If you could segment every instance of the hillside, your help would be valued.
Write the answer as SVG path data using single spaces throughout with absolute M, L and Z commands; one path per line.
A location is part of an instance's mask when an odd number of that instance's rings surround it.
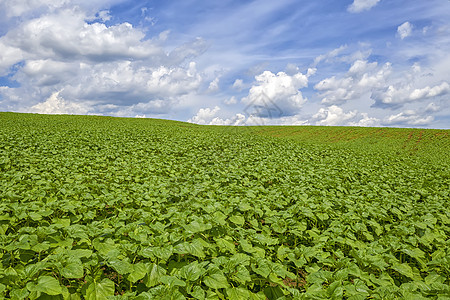
M 238 127 L 203 126 L 166 120 L 0 113 L 0 296 L 17 299 L 47 297 L 63 299 L 103 299 L 115 295 L 127 299 L 347 299 L 418 299 L 422 298 L 445 299 L 450 291 L 450 211 L 449 130 L 296 126 Z

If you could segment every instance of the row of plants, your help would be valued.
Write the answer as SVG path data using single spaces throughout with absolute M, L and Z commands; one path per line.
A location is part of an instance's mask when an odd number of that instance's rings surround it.
M 52 116 L 0 113 L 0 216 L 0 297 L 16 299 L 377 299 L 447 299 L 450 294 L 450 254 L 449 165 L 445 158 L 423 151 L 413 151 L 399 143 L 395 149 L 389 141 L 384 149 L 377 137 L 377 147 L 346 144 L 273 137 L 261 133 L 261 128 L 208 127 L 169 121 L 76 116 Z M 316 128 L 325 132 L 330 128 Z

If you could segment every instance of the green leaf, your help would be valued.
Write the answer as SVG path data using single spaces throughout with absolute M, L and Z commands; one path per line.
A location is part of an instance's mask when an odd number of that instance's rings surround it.
M 200 300 L 204 300 L 205 298 L 205 291 L 199 286 L 195 286 L 190 294 L 196 299 Z
M 221 212 L 220 211 L 216 211 L 213 215 L 213 221 L 222 226 L 226 224 L 226 220 L 227 216 Z
M 200 232 L 202 232 L 208 230 L 212 228 L 212 226 L 211 224 L 207 224 L 201 223 L 196 220 L 195 220 L 190 223 L 191 224 L 185 225 L 183 226 L 188 233 L 192 233 L 194 234 Z
M 175 253 L 184 254 L 190 254 L 194 256 L 196 256 L 200 258 L 204 258 L 205 257 L 205 253 L 203 251 L 203 244 L 200 239 L 195 239 L 192 243 L 186 242 L 179 244 L 174 247 L 174 251 Z
M 192 262 L 192 263 L 181 268 L 179 272 L 180 276 L 184 278 L 189 281 L 195 281 L 205 274 L 206 270 L 196 261 Z
M 79 278 L 83 277 L 84 273 L 83 268 L 81 261 L 77 262 L 73 262 L 68 264 L 63 268 L 61 270 L 61 275 L 66 278 Z
M 242 226 L 243 225 L 245 221 L 244 217 L 238 215 L 234 215 L 230 217 L 229 220 L 235 224 L 240 225 L 238 226 Z
M 23 288 L 21 289 L 14 289 L 10 292 L 11 298 L 11 299 L 15 300 L 16 299 L 25 299 L 30 294 L 27 289 L 28 288 Z
M 410 278 L 413 278 L 414 276 L 412 268 L 406 263 L 394 263 L 391 268 L 403 275 Z
M 275 300 L 284 297 L 284 293 L 283 292 L 279 286 L 275 287 L 268 287 L 264 288 L 264 293 L 269 300 Z
M 156 264 L 152 264 L 148 266 L 148 270 L 147 274 L 144 279 L 144 284 L 148 287 L 152 287 L 158 285 L 160 282 L 161 277 L 165 275 L 166 274 L 166 270 Z
M 169 288 L 176 286 L 180 286 L 182 287 L 186 286 L 186 283 L 183 281 L 179 279 L 174 276 L 162 276 L 160 279 L 161 282 L 169 286 Z
M 250 295 L 248 290 L 240 287 L 236 288 L 232 287 L 234 288 L 227 288 L 226 291 L 228 298 L 228 299 L 245 300 L 249 299 Z
M 148 269 L 146 265 L 142 263 L 140 263 L 132 265 L 132 270 L 128 276 L 128 280 L 133 283 L 134 283 L 143 278 L 144 278 L 147 273 Z
M 105 278 L 100 282 L 95 282 L 95 281 L 90 283 L 86 291 L 86 300 L 93 300 L 106 299 L 110 296 L 114 296 L 115 288 L 114 282 L 107 278 Z
M 245 285 L 248 282 L 252 281 L 249 270 L 244 266 L 240 265 L 236 267 L 236 272 L 233 273 L 232 278 L 238 282 Z
M 262 276 L 263 278 L 267 278 L 271 272 L 270 264 L 269 263 L 266 259 L 262 258 L 257 260 L 257 266 L 253 265 L 252 266 L 253 271 L 258 274 Z
M 218 238 L 217 237 L 216 242 L 219 248 L 222 252 L 229 252 L 233 254 L 237 252 L 236 251 L 234 243 L 231 239 L 231 241 L 224 238 Z
M 213 274 L 212 274 L 203 278 L 203 280 L 204 284 L 213 289 L 227 288 L 229 285 L 227 279 L 223 274 L 224 273 L 215 273 Z
M 37 291 L 45 293 L 49 295 L 58 295 L 62 293 L 62 289 L 57 279 L 54 278 L 49 276 L 42 276 L 38 278 L 38 283 L 37 281 L 36 289 Z
M 131 272 L 132 271 L 132 267 L 130 263 L 128 261 L 120 260 L 109 260 L 107 264 L 115 270 L 116 270 L 118 274 L 125 275 Z

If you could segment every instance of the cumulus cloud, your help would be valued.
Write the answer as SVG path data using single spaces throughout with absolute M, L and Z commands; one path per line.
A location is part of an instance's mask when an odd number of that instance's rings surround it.
M 237 104 L 238 102 L 237 98 L 234 96 L 233 96 L 230 98 L 225 100 L 224 103 L 228 105 L 230 105 Z
M 387 63 L 380 67 L 376 61 L 371 63 L 366 60 L 356 60 L 350 67 L 345 76 L 339 78 L 335 76 L 322 80 L 314 86 L 315 90 L 319 91 L 319 95 L 322 99 L 322 103 L 329 105 L 343 103 L 350 100 L 358 99 L 368 92 L 375 88 L 380 88 L 384 86 L 388 76 L 392 73 L 391 63 Z
M 244 84 L 242 79 L 236 79 L 234 83 L 233 84 L 233 88 L 239 91 L 243 90 L 244 88 Z
M 220 107 L 216 106 L 213 108 L 200 108 L 196 115 L 189 119 L 188 122 L 194 123 L 202 125 L 215 125 L 238 126 L 247 126 L 270 125 L 309 125 L 308 121 L 301 119 L 298 115 L 292 116 L 285 116 L 278 118 L 259 117 L 252 115 L 245 115 L 241 113 L 238 113 L 233 116 L 229 118 L 222 117 L 216 115 L 221 111 Z
M 348 7 L 348 11 L 352 13 L 358 13 L 367 10 L 369 10 L 380 2 L 380 0 L 354 0 L 352 4 Z
M 346 125 L 349 121 L 357 116 L 357 111 L 355 110 L 346 113 L 342 108 L 335 105 L 332 105 L 326 108 L 320 108 L 316 114 L 312 116 L 312 121 L 317 125 L 331 126 L 340 125 Z
M 64 100 L 63 98 L 59 96 L 59 92 L 54 92 L 46 101 L 37 104 L 31 107 L 30 112 L 44 114 L 87 114 L 89 111 L 89 107 L 85 105 Z
M 368 113 L 362 113 L 360 114 L 361 118 L 357 121 L 351 122 L 350 121 L 348 125 L 353 126 L 370 127 L 379 126 L 380 124 L 380 120 L 377 118 L 373 117 L 369 117 Z
M 300 90 L 308 85 L 308 74 L 306 75 L 299 72 L 291 76 L 282 71 L 275 74 L 269 71 L 265 71 L 259 75 L 255 76 L 256 82 L 250 89 L 248 95 L 242 99 L 243 103 L 256 109 L 253 114 L 258 117 L 267 117 L 271 109 L 275 109 L 280 116 L 285 115 L 283 116 L 295 115 L 306 101 Z
M 246 119 L 245 115 L 238 113 L 232 118 L 227 119 L 223 119 L 218 117 L 216 117 L 208 124 L 211 125 L 220 125 L 235 126 L 239 126 L 246 125 Z
M 212 81 L 210 83 L 208 89 L 209 92 L 215 92 L 219 90 L 219 80 L 221 80 L 217 77 Z
M 375 101 L 373 106 L 377 107 L 386 108 L 398 108 L 405 104 L 410 102 L 424 100 L 447 94 L 450 92 L 450 87 L 449 83 L 445 82 L 432 86 L 426 86 L 422 88 L 415 88 L 416 83 L 412 81 L 401 81 L 393 85 L 389 85 L 387 88 L 374 91 L 371 96 Z
M 246 116 L 242 114 L 238 113 L 234 117 L 230 118 L 223 118 L 216 116 L 221 109 L 216 105 L 213 109 L 209 108 L 200 108 L 196 115 L 189 119 L 188 122 L 203 125 L 225 125 L 234 126 L 245 125 L 246 121 Z
M 210 123 L 215 116 L 218 111 L 220 111 L 220 107 L 216 106 L 213 109 L 209 108 L 203 108 L 199 109 L 199 110 L 195 116 L 188 120 L 188 122 L 202 125 L 206 125 Z
M 407 22 L 406 22 L 397 27 L 397 32 L 399 36 L 402 40 L 407 37 L 411 35 L 412 33 L 413 26 L 411 23 Z
M 26 19 L 0 38 L 0 76 L 8 75 L 20 85 L 18 87 L 0 90 L 0 109 L 24 111 L 26 106 L 31 111 L 48 109 L 48 104 L 53 103 L 60 109 L 65 108 L 76 109 L 66 103 L 89 103 L 91 111 L 119 114 L 129 112 L 132 117 L 138 109 L 150 113 L 163 113 L 169 111 L 181 96 L 196 92 L 205 79 L 190 59 L 204 52 L 206 45 L 203 40 L 197 39 L 182 45 L 169 52 L 164 51 L 162 38 L 146 39 L 146 33 L 128 23 L 121 23 L 109 26 L 102 22 L 110 17 L 106 11 L 99 11 L 94 18 L 81 8 L 56 2 L 54 9 L 47 8 L 44 14 Z M 13 16 L 27 13 L 18 7 L 9 11 Z M 38 2 L 29 0 L 31 6 L 39 6 Z M 218 84 L 218 79 L 213 81 L 211 88 Z M 58 91 L 58 96 L 53 95 Z
M 20 53 L 23 58 L 30 59 L 79 60 L 99 62 L 120 59 L 141 59 L 145 58 L 162 60 L 166 55 L 162 48 L 148 40 L 143 40 L 146 34 L 128 23 L 123 23 L 111 26 L 96 22 L 91 24 L 86 22 L 87 15 L 76 8 L 65 9 L 27 21 L 17 28 L 10 31 L 4 36 L 0 38 L 0 46 L 16 48 L 12 56 Z
M 424 116 L 416 111 L 412 110 L 406 110 L 406 111 L 398 113 L 398 114 L 388 116 L 383 120 L 383 124 L 385 125 L 412 126 L 425 126 L 430 124 L 433 122 L 434 118 L 433 116 Z

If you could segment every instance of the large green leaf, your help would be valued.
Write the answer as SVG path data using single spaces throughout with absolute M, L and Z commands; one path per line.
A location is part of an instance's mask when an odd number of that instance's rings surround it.
M 392 269 L 407 277 L 412 278 L 414 277 L 414 274 L 412 268 L 406 263 L 395 263 L 392 265 Z
M 53 277 L 47 276 L 41 276 L 40 278 L 39 276 L 36 286 L 36 291 L 42 292 L 47 294 L 50 295 L 58 295 L 62 293 L 62 289 L 60 285 L 58 280 Z
M 188 265 L 185 266 L 181 268 L 179 272 L 181 277 L 184 278 L 189 281 L 195 281 L 197 280 L 206 273 L 206 271 L 196 260 Z
M 139 264 L 134 264 L 130 267 L 132 267 L 132 270 L 128 276 L 128 280 L 133 283 L 141 279 L 146 275 L 148 271 L 148 267 L 143 263 L 137 263 Z
M 228 299 L 245 300 L 249 299 L 250 295 L 249 291 L 247 289 L 240 287 L 234 288 L 227 288 L 226 291 L 228 298 Z
M 204 284 L 213 289 L 217 289 L 230 287 L 226 277 L 221 273 L 215 273 L 213 274 L 212 274 L 203 278 L 203 280 Z
M 98 282 L 91 282 L 88 286 L 86 292 L 86 300 L 94 300 L 107 299 L 107 297 L 113 296 L 115 291 L 115 287 L 114 282 L 107 278 L 104 278 L 102 281 Z
M 147 287 L 151 287 L 155 286 L 161 282 L 160 280 L 162 276 L 166 275 L 166 270 L 156 264 L 149 264 L 147 274 L 145 275 L 144 282 Z

